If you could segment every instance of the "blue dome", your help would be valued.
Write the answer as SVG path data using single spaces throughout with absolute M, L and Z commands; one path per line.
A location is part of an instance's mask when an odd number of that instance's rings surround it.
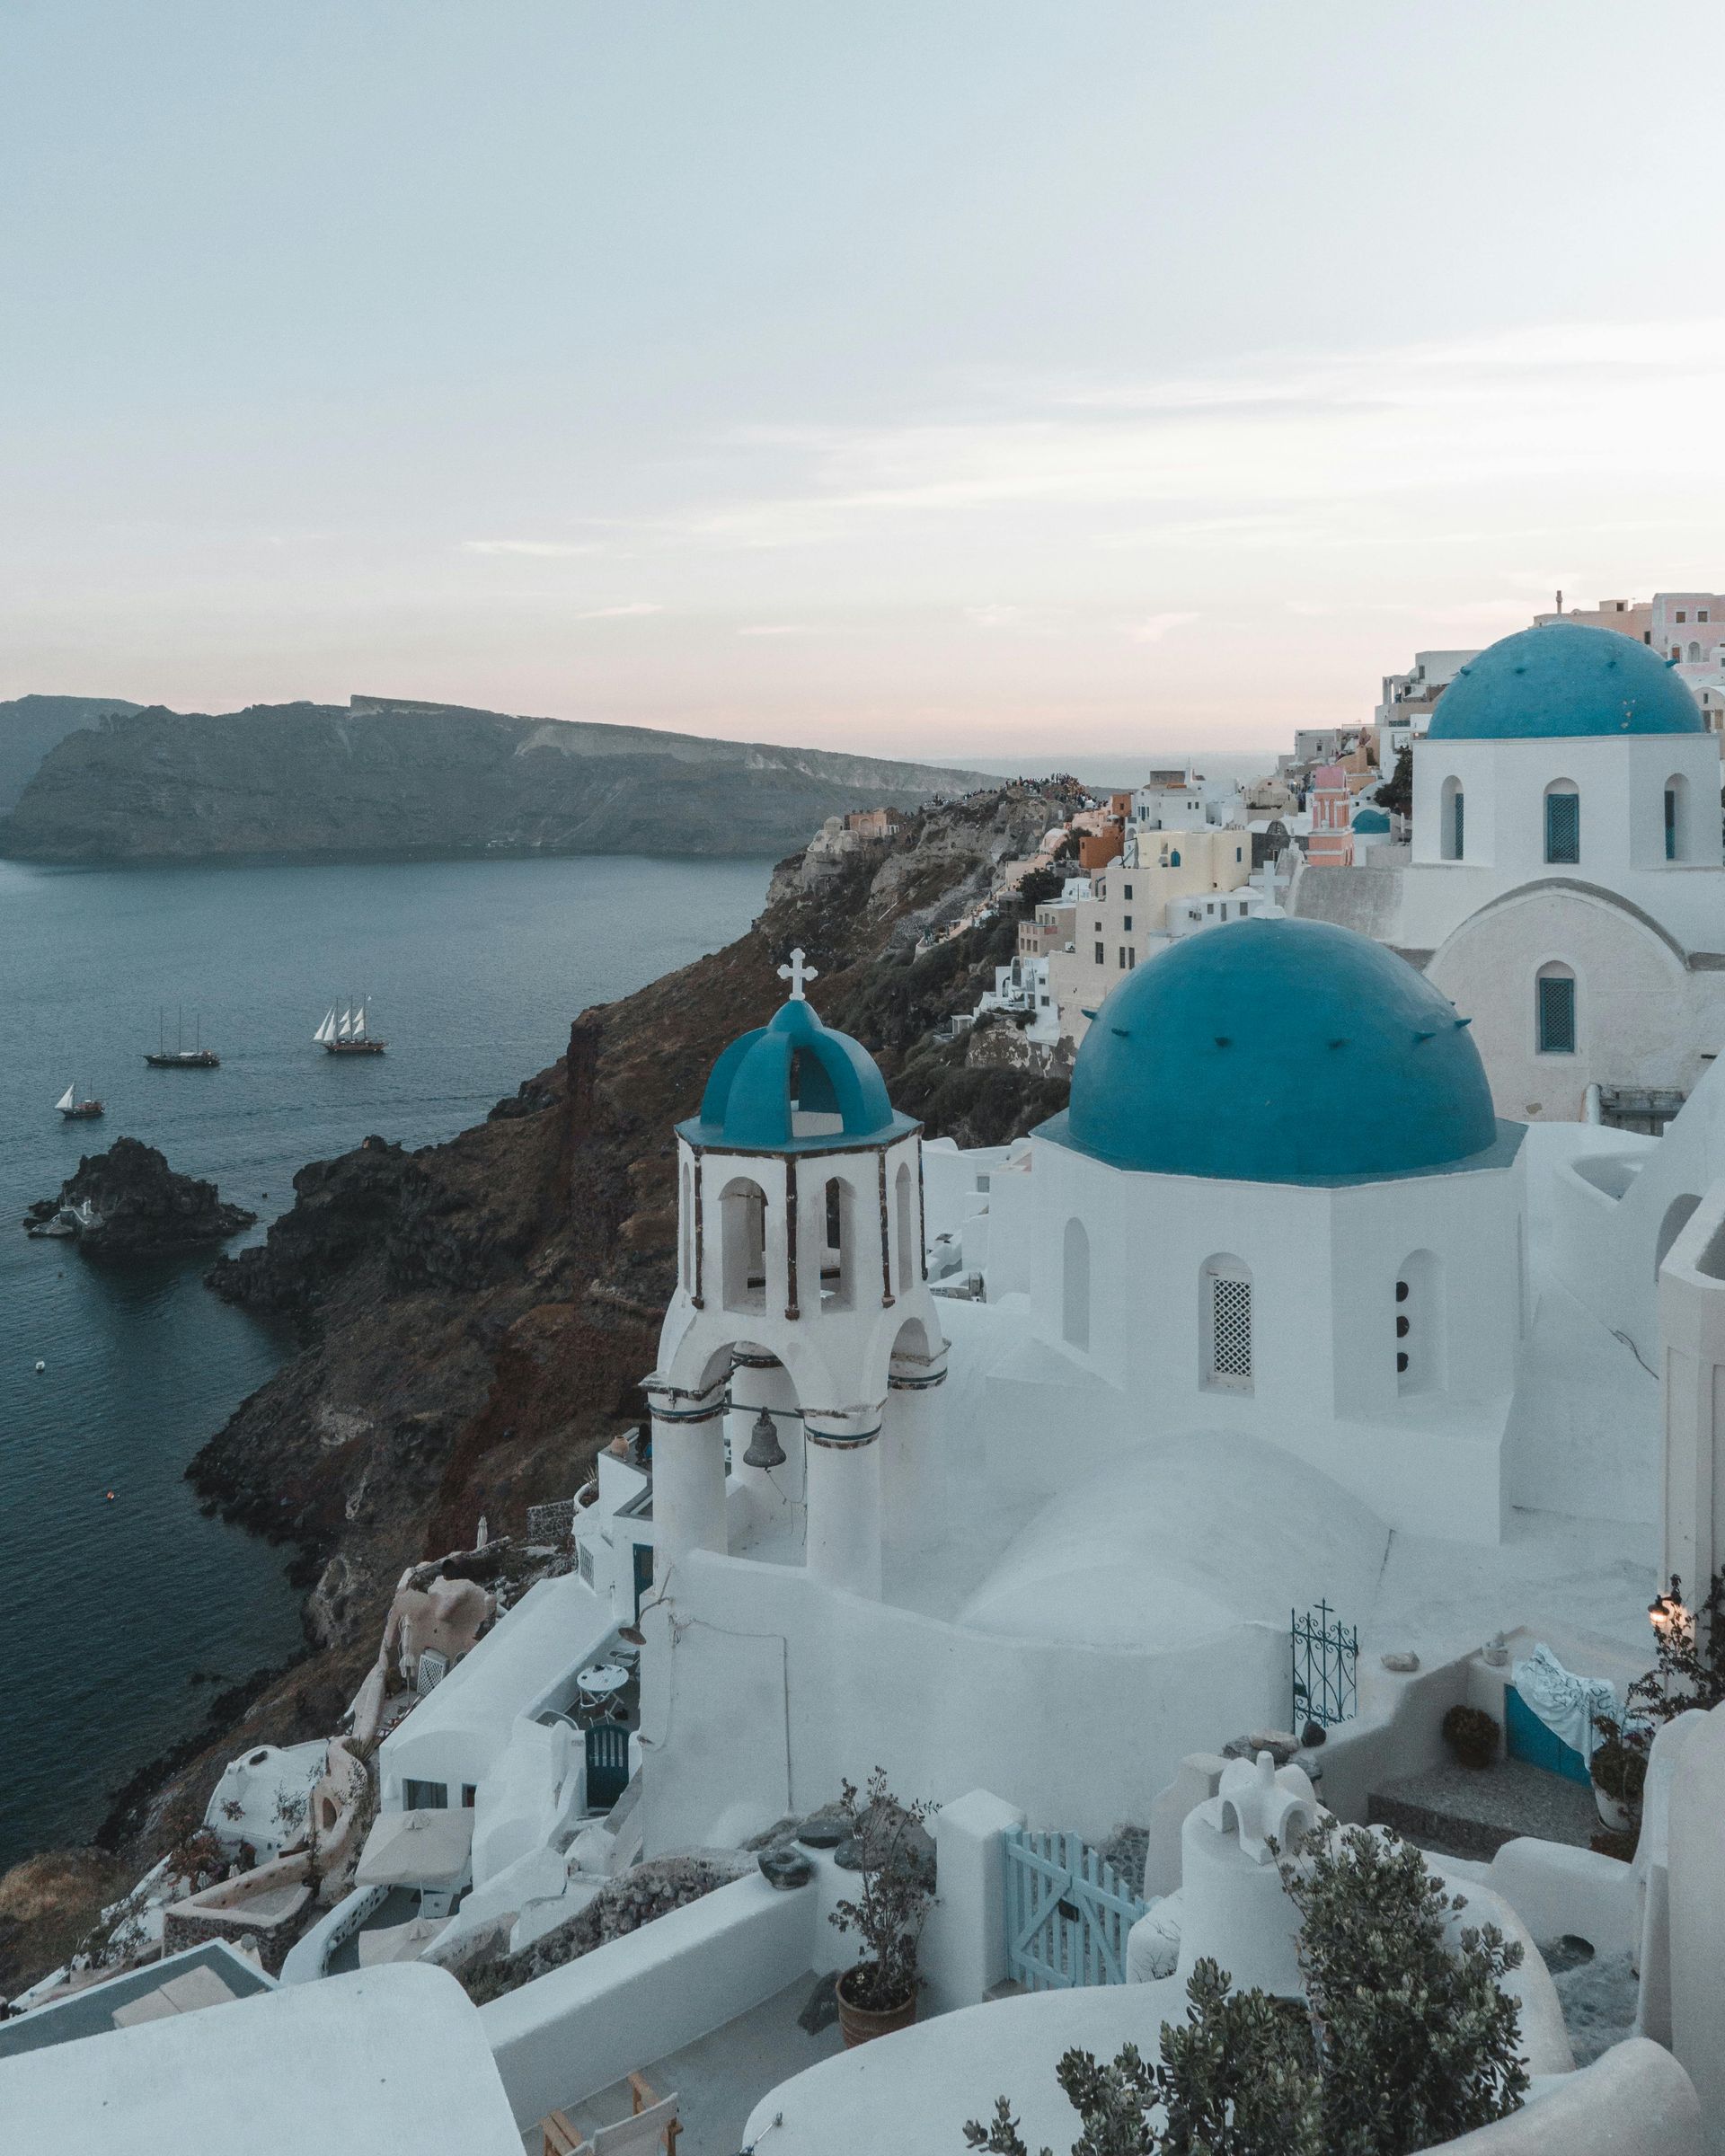
M 1696 700 L 1666 660 L 1646 646 L 1618 632 L 1562 622 L 1517 632 L 1491 646 L 1459 671 L 1437 703 L 1426 738 L 1430 740 L 1507 739 L 1690 733 L 1706 730 Z
M 1390 817 L 1379 808 L 1367 807 L 1360 809 L 1352 818 L 1352 829 L 1357 833 L 1370 835 L 1387 835 L 1391 829 Z
M 855 1144 L 888 1141 L 911 1133 L 917 1126 L 894 1112 L 880 1073 L 868 1052 L 850 1036 L 827 1028 L 806 1000 L 789 999 L 767 1026 L 748 1032 L 728 1046 L 712 1069 L 698 1117 L 677 1127 L 693 1145 L 738 1151 L 829 1150 Z M 825 1127 L 816 1132 L 796 1130 L 796 1117 L 819 1117 Z
M 1488 1153 L 1500 1137 L 1485 1073 L 1469 1031 L 1451 1003 L 1403 959 L 1358 932 L 1313 920 L 1248 919 L 1193 933 L 1140 967 L 1110 994 L 1084 1037 L 1075 1064 L 1069 1109 L 1037 1133 L 1119 1168 L 1221 1180 L 1278 1182 L 1372 1180 L 1430 1171 Z

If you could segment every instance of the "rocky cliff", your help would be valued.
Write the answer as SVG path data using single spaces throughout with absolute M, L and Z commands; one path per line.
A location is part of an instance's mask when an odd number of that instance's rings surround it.
M 122 1135 L 104 1153 L 83 1156 L 74 1175 L 64 1182 L 57 1198 L 40 1200 L 31 1206 L 25 1224 L 38 1233 L 68 1209 L 79 1214 L 78 1245 L 88 1256 L 120 1261 L 173 1256 L 226 1240 L 254 1224 L 256 1214 L 221 1200 L 216 1184 L 172 1171 L 161 1151 Z
M 0 702 L 0 816 L 11 809 L 48 753 L 69 733 L 95 723 L 106 715 L 136 711 L 139 707 L 124 700 L 33 694 Z
M 884 804 L 906 808 L 988 782 L 961 771 L 833 753 L 731 742 L 587 722 L 534 720 L 447 706 L 355 697 L 347 708 L 296 703 L 213 716 L 152 709 L 111 715 L 54 745 L 0 826 L 0 854 L 49 862 L 222 858 L 260 855 L 683 853 L 707 855 L 778 854 L 833 815 Z
M 808 886 L 800 856 L 781 865 L 761 920 L 732 946 L 573 1021 L 567 1053 L 453 1142 L 410 1153 L 381 1135 L 295 1177 L 296 1202 L 261 1245 L 218 1261 L 209 1282 L 219 1294 L 296 1328 L 301 1349 L 197 1456 L 190 1473 L 208 1504 L 298 1551 L 310 1653 L 289 1670 L 252 1681 L 220 1718 L 126 1789 L 102 1837 L 135 1871 L 195 1825 L 225 1761 L 252 1742 L 290 1743 L 329 1733 L 372 1660 L 393 1587 L 407 1563 L 471 1542 L 481 1513 L 495 1533 L 520 1532 L 528 1504 L 572 1493 L 602 1442 L 641 1418 L 641 1378 L 654 1366 L 659 1326 L 676 1274 L 675 1121 L 695 1109 L 711 1063 L 736 1034 L 769 1018 L 783 993 L 775 967 L 799 943 L 821 971 L 810 997 L 827 1021 L 854 1033 L 876 1053 L 898 1105 L 961 1144 L 998 1144 L 1065 1106 L 1066 1077 L 1019 1069 L 932 1035 L 944 1018 L 972 1004 L 1015 945 L 1015 922 L 1002 918 L 916 954 L 921 929 L 955 917 L 989 887 L 1000 859 L 1028 851 L 1066 803 L 1014 787 L 914 817 L 889 846 L 862 852 Z M 5 1938 L 6 1886 L 0 1881 L 0 1990 L 13 1984 L 58 1933 L 38 1926 Z M 66 1874 L 111 1898 L 112 1869 L 93 1857 Z M 63 1900 L 48 1897 L 49 1914 L 64 1931 Z

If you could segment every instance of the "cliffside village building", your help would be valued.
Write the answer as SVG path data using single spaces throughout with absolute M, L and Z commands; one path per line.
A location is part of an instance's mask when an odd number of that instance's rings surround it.
M 639 1428 L 601 1453 L 594 1477 L 510 1539 L 411 1568 L 344 1726 L 322 1743 L 246 1754 L 211 1797 L 208 1884 L 161 1866 L 109 1915 L 110 1982 L 60 1970 L 0 2025 L 0 2143 L 203 2152 L 581 2150 L 646 2156 L 677 2121 L 713 2147 L 780 2156 L 943 2156 L 1007 2089 L 1033 2145 L 1073 2133 L 1054 2076 L 1067 2049 L 1154 2048 L 1201 1955 L 1292 1999 L 1305 1980 L 1269 1842 L 1369 1818 L 1427 1837 L 1431 1867 L 1523 1951 L 1512 1983 L 1532 2101 L 1465 2140 L 1468 2156 L 1702 2156 L 1725 2135 L 1725 1708 L 1677 1715 L 1654 1741 L 1633 1859 L 1589 1847 L 1594 1720 L 1649 1665 L 1656 1626 L 1695 1621 L 1658 1590 L 1677 1571 L 1694 1598 L 1725 1553 L 1725 1082 L 1712 1062 L 1720 758 L 1691 691 L 1652 645 L 1566 620 L 1508 639 L 1456 670 L 1416 746 L 1411 845 L 1398 864 L 1340 744 L 1319 747 L 1330 806 L 1287 891 L 1253 863 L 1250 813 L 1175 774 L 1092 813 L 1105 856 L 1037 915 L 1026 965 L 1077 1015 L 1069 1105 L 1004 1147 L 962 1151 L 903 1113 L 865 1046 L 821 1022 L 800 950 L 772 1021 L 737 1035 L 675 1129 L 677 1271 Z M 919 2019 L 849 2052 L 809 2008 L 854 1949 L 828 1920 L 858 1880 L 830 1807 L 878 1764 L 898 1796 L 933 1806 Z M 1524 1807 L 1501 1832 L 1464 1808 L 1444 1727 L 1461 1703 L 1491 1718 Z M 1601 1104 L 1629 1069 L 1667 1073 L 1681 1103 L 1647 1132 L 1607 1126 Z M 1591 1955 L 1608 2038 L 1579 2063 L 1559 1985 Z

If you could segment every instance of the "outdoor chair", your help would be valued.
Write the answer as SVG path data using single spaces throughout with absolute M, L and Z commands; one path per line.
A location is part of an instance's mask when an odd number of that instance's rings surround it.
M 632 2093 L 632 2116 L 613 2125 L 596 2128 L 589 2138 L 583 2138 L 562 2112 L 553 2112 L 542 2121 L 543 2156 L 648 2156 L 649 2151 L 659 2150 L 662 2156 L 675 2156 L 682 2128 L 677 2116 L 677 2096 L 658 2099 L 641 2075 L 633 2072 L 628 2076 Z

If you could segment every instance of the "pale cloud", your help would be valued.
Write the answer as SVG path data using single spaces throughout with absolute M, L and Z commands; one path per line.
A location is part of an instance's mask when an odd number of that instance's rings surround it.
M 1464 503 L 1473 513 L 1509 491 L 1580 486 L 1628 501 L 1670 475 L 1669 444 L 1683 442 L 1685 478 L 1705 486 L 1725 485 L 1725 451 L 1715 419 L 1725 382 L 1725 321 L 1667 324 L 1576 324 L 1325 354 L 1271 354 L 1225 364 L 1203 378 L 1177 376 L 1088 386 L 1022 381 L 974 420 L 739 429 L 726 438 L 733 455 L 801 474 L 786 491 L 711 502 L 659 520 L 662 535 L 721 547 L 798 547 L 864 535 L 888 523 L 1061 512 L 1089 522 L 1089 543 L 1120 543 L 1101 527 L 1122 509 L 1138 511 L 1133 543 L 1185 545 L 1196 536 L 1219 546 L 1355 541 L 1364 522 L 1384 517 L 1409 536 L 1408 501 Z
M 461 543 L 462 551 L 484 556 L 513 556 L 537 559 L 555 559 L 589 556 L 607 551 L 601 542 L 491 539 L 488 540 L 467 540 Z
M 647 602 L 632 602 L 582 611 L 576 614 L 573 618 L 579 622 L 633 618 L 657 614 L 665 611 L 661 605 Z
M 745 638 L 800 638 L 812 636 L 821 633 L 815 626 L 805 624 L 753 624 L 737 628 L 736 635 Z
M 1172 631 L 1199 619 L 1199 614 L 1190 611 L 1169 611 L 1153 614 L 1126 626 L 1124 633 L 1134 641 L 1148 644 L 1159 643 Z

